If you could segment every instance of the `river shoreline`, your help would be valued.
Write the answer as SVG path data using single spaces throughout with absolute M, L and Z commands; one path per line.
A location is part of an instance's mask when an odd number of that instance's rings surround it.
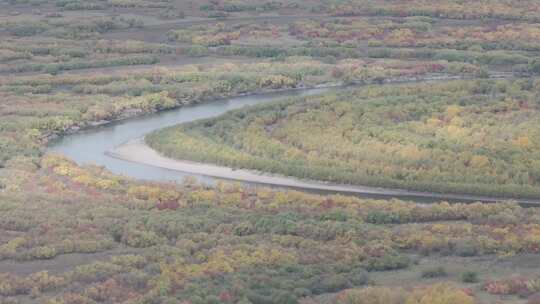
M 540 201 L 525 199 L 511 199 L 459 194 L 452 194 L 434 193 L 397 189 L 374 187 L 329 183 L 317 181 L 305 180 L 297 178 L 243 169 L 236 169 L 216 165 L 183 160 L 178 160 L 166 157 L 154 150 L 145 143 L 143 138 L 137 138 L 105 152 L 107 156 L 126 161 L 180 172 L 200 175 L 229 180 L 247 182 L 264 185 L 302 189 L 325 191 L 347 194 L 360 194 L 377 195 L 393 197 L 411 197 L 458 201 L 471 202 L 479 201 L 482 202 L 491 202 L 512 201 L 524 205 L 540 205 Z
M 41 139 L 42 143 L 47 144 L 52 141 L 63 136 L 74 134 L 78 132 L 109 125 L 115 123 L 146 116 L 161 112 L 172 111 L 184 107 L 204 104 L 233 98 L 255 96 L 261 96 L 275 94 L 284 94 L 288 92 L 296 92 L 319 89 L 323 90 L 326 89 L 345 88 L 359 86 L 365 86 L 379 84 L 401 84 L 425 82 L 454 81 L 475 79 L 475 76 L 464 76 L 433 73 L 426 76 L 404 76 L 385 79 L 379 82 L 374 80 L 370 81 L 353 81 L 346 83 L 342 82 L 330 83 L 325 83 L 314 85 L 300 85 L 296 87 L 291 87 L 276 89 L 266 89 L 236 94 L 229 96 L 218 96 L 197 101 L 188 100 L 171 108 L 146 112 L 136 108 L 123 111 L 110 118 L 97 121 L 85 121 L 77 122 L 62 132 L 54 132 L 44 135 Z M 514 77 L 514 73 L 500 72 L 490 74 L 489 79 L 504 79 Z
M 491 202 L 512 200 L 524 206 L 540 206 L 540 201 L 533 199 L 517 199 L 477 196 L 461 194 L 428 193 L 409 190 L 334 184 L 321 181 L 305 180 L 261 172 L 242 170 L 184 161 L 179 161 L 165 158 L 145 145 L 141 138 L 152 132 L 167 127 L 200 119 L 215 117 L 234 109 L 270 102 L 295 96 L 307 96 L 323 93 L 328 90 L 375 84 L 371 83 L 326 83 L 318 85 L 260 91 L 238 94 L 234 97 L 226 97 L 195 101 L 168 109 L 143 113 L 133 111 L 106 121 L 81 123 L 76 127 L 61 133 L 52 134 L 48 140 L 47 151 L 62 154 L 82 165 L 91 164 L 105 167 L 113 173 L 138 179 L 171 182 L 181 182 L 186 176 L 195 176 L 203 183 L 212 184 L 221 179 L 242 181 L 247 185 L 262 185 L 286 188 L 323 194 L 342 194 L 384 199 L 394 198 L 422 202 L 433 202 L 445 200 L 452 202 L 472 202 L 476 201 Z M 469 77 L 451 75 L 431 74 L 423 77 L 411 76 L 380 80 L 381 84 L 425 83 L 464 79 Z M 513 74 L 503 73 L 491 73 L 490 79 L 513 78 Z

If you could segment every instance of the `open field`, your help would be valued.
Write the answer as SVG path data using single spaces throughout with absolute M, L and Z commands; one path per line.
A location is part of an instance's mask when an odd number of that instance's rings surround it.
M 69 134 L 81 135 L 84 130 L 177 108 L 217 104 L 216 100 L 237 96 L 320 87 L 338 87 L 337 92 L 285 100 L 230 112 L 222 116 L 167 128 L 146 136 L 150 145 L 168 156 L 328 182 L 399 188 L 457 195 L 483 195 L 497 198 L 539 199 L 540 195 L 540 132 L 538 128 L 540 56 L 540 5 L 534 0 L 433 1 L 417 0 L 202 0 L 0 0 L 0 304 L 212 304 L 216 303 L 269 304 L 443 304 L 540 303 L 540 208 L 525 208 L 510 200 L 492 203 L 423 203 L 399 199 L 372 199 L 341 195 L 326 195 L 225 182 L 206 185 L 190 177 L 177 184 L 114 175 L 108 168 L 74 161 L 48 151 L 50 140 Z

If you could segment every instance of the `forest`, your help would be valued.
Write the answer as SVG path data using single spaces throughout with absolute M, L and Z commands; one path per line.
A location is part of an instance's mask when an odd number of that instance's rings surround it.
M 540 304 L 540 211 L 535 204 L 521 204 L 516 200 L 540 200 L 540 2 L 533 0 L 200 0 L 0 0 L 0 304 L 478 304 Z M 165 178 L 140 179 L 100 162 L 111 155 L 80 150 L 92 160 L 85 163 L 52 149 L 55 144 L 99 132 L 110 132 L 105 141 L 114 141 L 121 126 L 141 126 L 145 119 L 167 115 L 172 118 L 186 110 L 234 107 L 238 99 L 292 96 L 181 124 L 170 123 L 147 134 L 143 143 L 170 159 L 217 165 L 328 185 L 339 184 L 418 191 L 438 195 L 471 195 L 491 197 L 497 202 L 448 200 L 435 196 L 425 200 L 393 195 L 376 197 L 212 179 L 188 173 L 172 181 Z M 139 165 L 118 160 L 126 169 Z

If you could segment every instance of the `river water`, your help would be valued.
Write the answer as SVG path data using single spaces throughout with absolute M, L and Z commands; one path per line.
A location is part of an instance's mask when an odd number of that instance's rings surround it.
M 50 142 L 48 151 L 62 154 L 75 161 L 80 165 L 97 165 L 105 167 L 113 173 L 134 178 L 153 181 L 182 182 L 185 177 L 190 176 L 195 177 L 200 182 L 207 184 L 213 184 L 220 179 L 198 174 L 186 173 L 174 170 L 127 161 L 110 156 L 106 153 L 134 139 L 141 138 L 150 132 L 174 125 L 217 116 L 234 109 L 271 102 L 291 97 L 309 96 L 320 94 L 336 88 L 314 88 L 316 89 L 293 90 L 275 93 L 237 97 L 202 103 L 115 122 L 101 126 L 84 130 L 58 138 Z M 422 193 L 421 195 L 405 191 L 388 189 L 387 194 L 385 189 L 376 189 L 370 193 L 358 193 L 358 191 L 337 191 L 318 189 L 299 188 L 305 191 L 320 193 L 339 193 L 372 198 L 387 198 L 391 197 L 419 202 L 431 202 L 443 200 L 451 202 L 496 201 L 497 199 L 464 195 L 451 195 Z M 540 202 L 532 200 L 518 200 L 524 205 L 536 205 Z M 257 183 L 242 181 L 246 185 L 257 185 Z M 296 188 L 279 186 L 277 188 Z
M 140 179 L 159 181 L 173 181 L 180 182 L 187 176 L 194 176 L 193 174 L 180 172 L 166 169 L 129 162 L 108 156 L 106 152 L 133 139 L 142 137 L 150 132 L 181 123 L 217 116 L 231 110 L 253 105 L 266 103 L 290 97 L 317 95 L 329 90 L 322 88 L 295 90 L 267 94 L 244 96 L 203 103 L 155 113 L 140 117 L 128 119 L 81 131 L 55 139 L 49 144 L 48 151 L 62 154 L 82 165 L 90 164 L 104 166 L 113 173 Z M 213 183 L 217 179 L 199 175 L 194 175 L 198 180 L 205 183 Z

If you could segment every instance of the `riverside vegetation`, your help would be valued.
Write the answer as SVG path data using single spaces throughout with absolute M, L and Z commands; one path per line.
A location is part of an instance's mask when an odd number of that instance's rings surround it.
M 221 117 L 162 130 L 147 137 L 149 144 L 169 155 L 314 179 L 434 191 L 539 198 L 539 164 L 538 95 L 540 7 L 536 1 L 488 0 L 481 1 L 367 0 L 212 0 L 208 1 L 156 0 L 0 0 L 0 304 L 139 304 L 282 303 L 399 304 L 539 303 L 540 211 L 510 202 L 465 204 L 440 202 L 429 205 L 395 199 L 377 200 L 337 195 L 318 195 L 221 182 L 211 187 L 189 178 L 180 184 L 140 181 L 112 174 L 103 167 L 79 165 L 61 155 L 46 154 L 46 145 L 51 138 L 108 122 L 237 95 L 340 84 L 361 84 L 369 86 L 231 112 Z M 486 79 L 495 75 L 516 76 L 505 80 Z M 421 82 L 434 77 L 442 79 L 436 83 Z M 449 77 L 469 78 L 450 82 Z
M 0 227 L 3 231 L 0 249 L 0 266 L 4 271 L 0 277 L 0 295 L 5 303 L 172 303 L 295 303 L 299 301 L 311 303 L 378 303 L 424 303 L 426 298 L 445 303 L 476 303 L 496 300 L 499 294 L 533 296 L 540 290 L 534 283 L 534 270 L 521 260 L 527 257 L 536 259 L 539 249 L 540 215 L 536 209 L 524 209 L 513 203 L 473 204 L 456 204 L 440 203 L 425 205 L 396 200 L 370 200 L 336 195 L 326 196 L 312 195 L 296 191 L 279 191 L 263 188 L 248 188 L 235 184 L 221 183 L 211 189 L 188 179 L 183 185 L 140 182 L 113 175 L 98 167 L 80 167 L 62 156 L 48 155 L 37 164 L 21 158 L 9 162 L 10 178 L 2 181 L 4 189 L 0 198 Z M 524 287 L 515 288 L 507 281 L 509 272 L 521 272 Z M 479 283 L 461 283 L 461 276 L 472 271 L 481 278 Z M 427 276 L 436 266 L 445 276 Z M 391 290 L 384 286 L 400 286 Z
M 237 168 L 247 168 L 305 178 L 343 183 L 402 188 L 434 192 L 447 192 L 516 197 L 540 198 L 540 130 L 538 126 L 540 103 L 540 82 L 534 79 L 522 79 L 513 81 L 448 82 L 443 84 L 425 84 L 376 86 L 353 90 L 343 93 L 296 99 L 253 108 L 233 111 L 217 118 L 203 120 L 158 131 L 146 137 L 147 143 L 164 154 L 176 158 L 216 163 Z
M 458 74 L 473 74 L 478 70 L 475 66 L 450 63 L 446 64 L 434 63 L 410 63 L 401 61 L 369 62 L 361 60 L 346 60 L 330 64 L 307 58 L 291 58 L 282 62 L 232 63 L 217 64 L 207 67 L 194 65 L 173 69 L 163 67 L 125 75 L 108 75 L 100 73 L 89 75 L 73 75 L 57 76 L 43 75 L 0 78 L 0 94 L 4 99 L 3 106 L 0 110 L 0 152 L 0 165 L 15 155 L 40 156 L 40 143 L 52 135 L 57 135 L 104 122 L 153 112 L 225 97 L 249 93 L 314 86 L 327 83 L 352 82 L 363 82 L 367 83 L 395 79 L 402 77 L 427 77 L 429 73 L 454 72 Z

